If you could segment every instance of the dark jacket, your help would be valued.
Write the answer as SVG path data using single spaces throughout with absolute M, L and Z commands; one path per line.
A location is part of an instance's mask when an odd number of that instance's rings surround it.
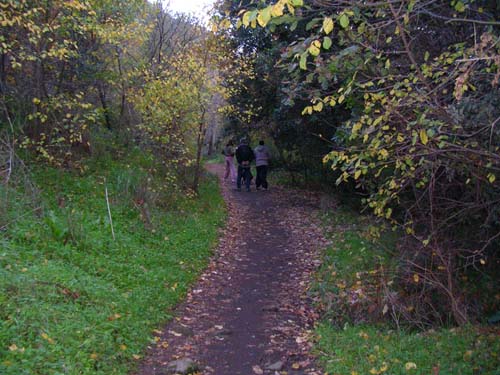
M 238 164 L 242 166 L 249 166 L 252 161 L 254 160 L 255 156 L 253 151 L 249 145 L 247 144 L 240 144 L 236 150 L 236 153 L 235 153 Z

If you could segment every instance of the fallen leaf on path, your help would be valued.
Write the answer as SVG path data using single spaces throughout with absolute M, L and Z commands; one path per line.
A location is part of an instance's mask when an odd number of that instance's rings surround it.
M 255 374 L 260 375 L 264 374 L 263 373 L 263 371 L 260 366 L 256 365 L 252 367 L 252 371 L 253 370 Z

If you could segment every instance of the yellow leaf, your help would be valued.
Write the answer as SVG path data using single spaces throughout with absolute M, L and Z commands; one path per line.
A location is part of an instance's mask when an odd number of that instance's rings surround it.
M 283 15 L 284 8 L 284 4 L 281 2 L 279 2 L 272 6 L 272 10 L 271 12 L 272 16 L 277 17 L 279 17 Z
M 122 317 L 121 316 L 121 315 L 117 313 L 113 314 L 112 316 L 108 317 L 108 320 L 111 321 L 116 320 Z
M 425 145 L 428 143 L 428 137 L 426 131 L 423 129 L 421 129 L 419 133 L 419 136 L 422 144 Z
M 496 179 L 496 178 L 495 174 L 491 173 L 490 172 L 487 176 L 488 179 L 490 183 L 493 183 Z
M 366 340 L 370 337 L 369 336 L 366 332 L 363 331 L 358 334 L 358 335 L 364 339 Z
M 98 354 L 94 352 L 95 353 L 91 353 L 90 356 L 90 358 L 94 360 L 98 358 Z
M 408 371 L 413 369 L 417 369 L 417 365 L 415 363 L 411 362 L 407 362 L 405 365 L 405 369 Z
M 260 11 L 258 16 L 257 19 L 258 22 L 261 27 L 265 27 L 270 20 L 271 18 L 271 10 L 272 10 L 271 6 L 268 7 Z
M 314 105 L 313 109 L 318 112 L 322 111 L 323 107 L 323 102 L 319 101 L 321 102 L 319 102 L 315 105 Z
M 12 351 L 17 351 L 18 349 L 17 345 L 15 344 L 13 344 L 9 346 L 9 350 Z
M 320 53 L 320 49 L 313 42 L 308 49 L 309 53 L 313 56 L 318 56 Z
M 298 363 L 293 363 L 292 366 L 292 368 L 296 370 L 299 369 L 300 369 L 300 364 Z
M 357 170 L 354 175 L 354 179 L 357 180 L 360 176 L 361 174 L 361 170 Z
M 250 20 L 249 20 L 251 12 L 250 11 L 246 11 L 248 12 L 245 12 L 242 18 L 242 22 L 244 26 L 248 27 L 250 23 Z
M 419 282 L 419 276 L 418 274 L 414 274 L 413 277 L 414 282 L 417 283 Z
M 324 30 L 325 34 L 329 34 L 333 29 L 334 28 L 334 24 L 332 18 L 328 17 L 325 17 L 323 21 L 323 32 Z

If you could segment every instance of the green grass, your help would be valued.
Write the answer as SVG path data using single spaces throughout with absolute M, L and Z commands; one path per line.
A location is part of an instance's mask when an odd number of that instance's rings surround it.
M 335 245 L 326 249 L 323 255 L 323 262 L 317 274 L 317 280 L 312 290 L 319 296 L 326 318 L 338 327 L 342 327 L 346 324 L 360 323 L 369 320 L 377 320 L 382 308 L 378 306 L 382 298 L 381 291 L 379 284 L 381 278 L 385 278 L 392 261 L 389 250 L 395 241 L 395 233 L 384 231 L 384 241 L 378 240 L 376 235 L 379 231 L 371 224 L 367 218 L 356 215 L 350 210 L 341 208 L 324 216 L 325 226 L 328 230 L 327 234 Z M 356 309 L 352 308 L 355 303 Z
M 336 330 L 326 323 L 318 327 L 317 332 L 320 337 L 318 348 L 323 353 L 321 359 L 328 374 L 350 375 L 354 374 L 427 375 L 437 374 L 442 375 L 466 375 L 481 374 L 498 375 L 499 371 L 500 340 L 498 338 L 498 332 L 492 329 L 479 329 L 475 327 L 469 327 L 458 329 L 445 329 L 417 334 L 392 330 L 387 327 L 365 326 L 347 327 L 342 330 Z M 439 368 L 439 372 L 435 372 L 434 368 Z
M 168 202 L 162 200 L 161 180 L 146 181 L 151 177 L 147 168 L 132 168 L 116 162 L 96 164 L 83 176 L 52 169 L 41 170 L 33 177 L 41 189 L 42 210 L 32 212 L 26 197 L 17 190 L 15 203 L 10 206 L 9 216 L 15 217 L 0 239 L 0 373 L 5 375 L 36 374 L 126 374 L 142 356 L 146 347 L 153 338 L 152 330 L 168 319 L 172 309 L 181 299 L 206 263 L 217 237 L 217 230 L 226 215 L 215 179 L 206 178 L 197 199 L 178 197 L 174 202 L 171 194 Z M 142 197 L 166 208 L 160 209 L 151 204 L 149 208 L 151 218 L 146 226 L 140 209 L 132 202 Z M 108 189 L 116 240 L 112 238 L 104 191 L 104 176 Z
M 206 158 L 205 163 L 210 164 L 221 164 L 225 162 L 224 156 L 219 152 L 217 150 L 215 153 L 210 156 Z
M 320 303 L 325 312 L 324 319 L 317 327 L 316 334 L 318 338 L 315 350 L 327 374 L 344 375 L 386 374 L 395 375 L 500 375 L 500 344 L 498 328 L 475 326 L 460 328 L 433 330 L 422 332 L 397 329 L 383 312 L 383 294 L 380 281 L 391 282 L 391 270 L 395 266 L 392 254 L 396 241 L 396 233 L 382 231 L 380 239 L 375 239 L 376 228 L 371 226 L 369 218 L 360 216 L 346 209 L 341 209 L 324 217 L 325 227 L 334 245 L 325 251 L 323 264 L 318 272 L 314 290 L 320 298 Z

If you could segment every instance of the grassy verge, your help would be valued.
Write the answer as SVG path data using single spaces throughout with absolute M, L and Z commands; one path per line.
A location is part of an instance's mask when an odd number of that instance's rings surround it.
M 423 332 L 409 331 L 402 329 L 397 330 L 387 317 L 388 312 L 384 310 L 382 279 L 387 283 L 389 271 L 394 267 L 391 253 L 395 240 L 391 234 L 384 233 L 383 240 L 372 241 L 374 230 L 366 219 L 345 211 L 340 210 L 325 218 L 325 224 L 335 244 L 325 252 L 323 265 L 319 272 L 315 289 L 321 299 L 325 312 L 325 319 L 316 329 L 318 339 L 316 350 L 327 374 L 344 375 L 386 374 L 395 375 L 477 375 L 499 375 L 500 351 L 499 329 L 494 327 L 474 326 L 459 328 L 445 328 Z
M 152 177 L 148 163 L 140 168 L 111 162 L 95 165 L 83 176 L 52 169 L 37 172 L 34 179 L 41 190 L 40 210 L 31 211 L 27 196 L 17 190 L 15 203 L 9 207 L 10 216 L 17 218 L 4 227 L 0 240 L 0 374 L 126 374 L 142 356 L 144 348 L 152 339 L 152 330 L 169 318 L 169 311 L 181 299 L 206 263 L 217 236 L 217 229 L 224 220 L 225 212 L 215 179 L 206 178 L 197 199 L 179 197 L 174 201 L 164 202 L 155 186 L 163 184 Z M 105 183 L 108 190 L 116 241 L 112 236 L 105 195 Z

